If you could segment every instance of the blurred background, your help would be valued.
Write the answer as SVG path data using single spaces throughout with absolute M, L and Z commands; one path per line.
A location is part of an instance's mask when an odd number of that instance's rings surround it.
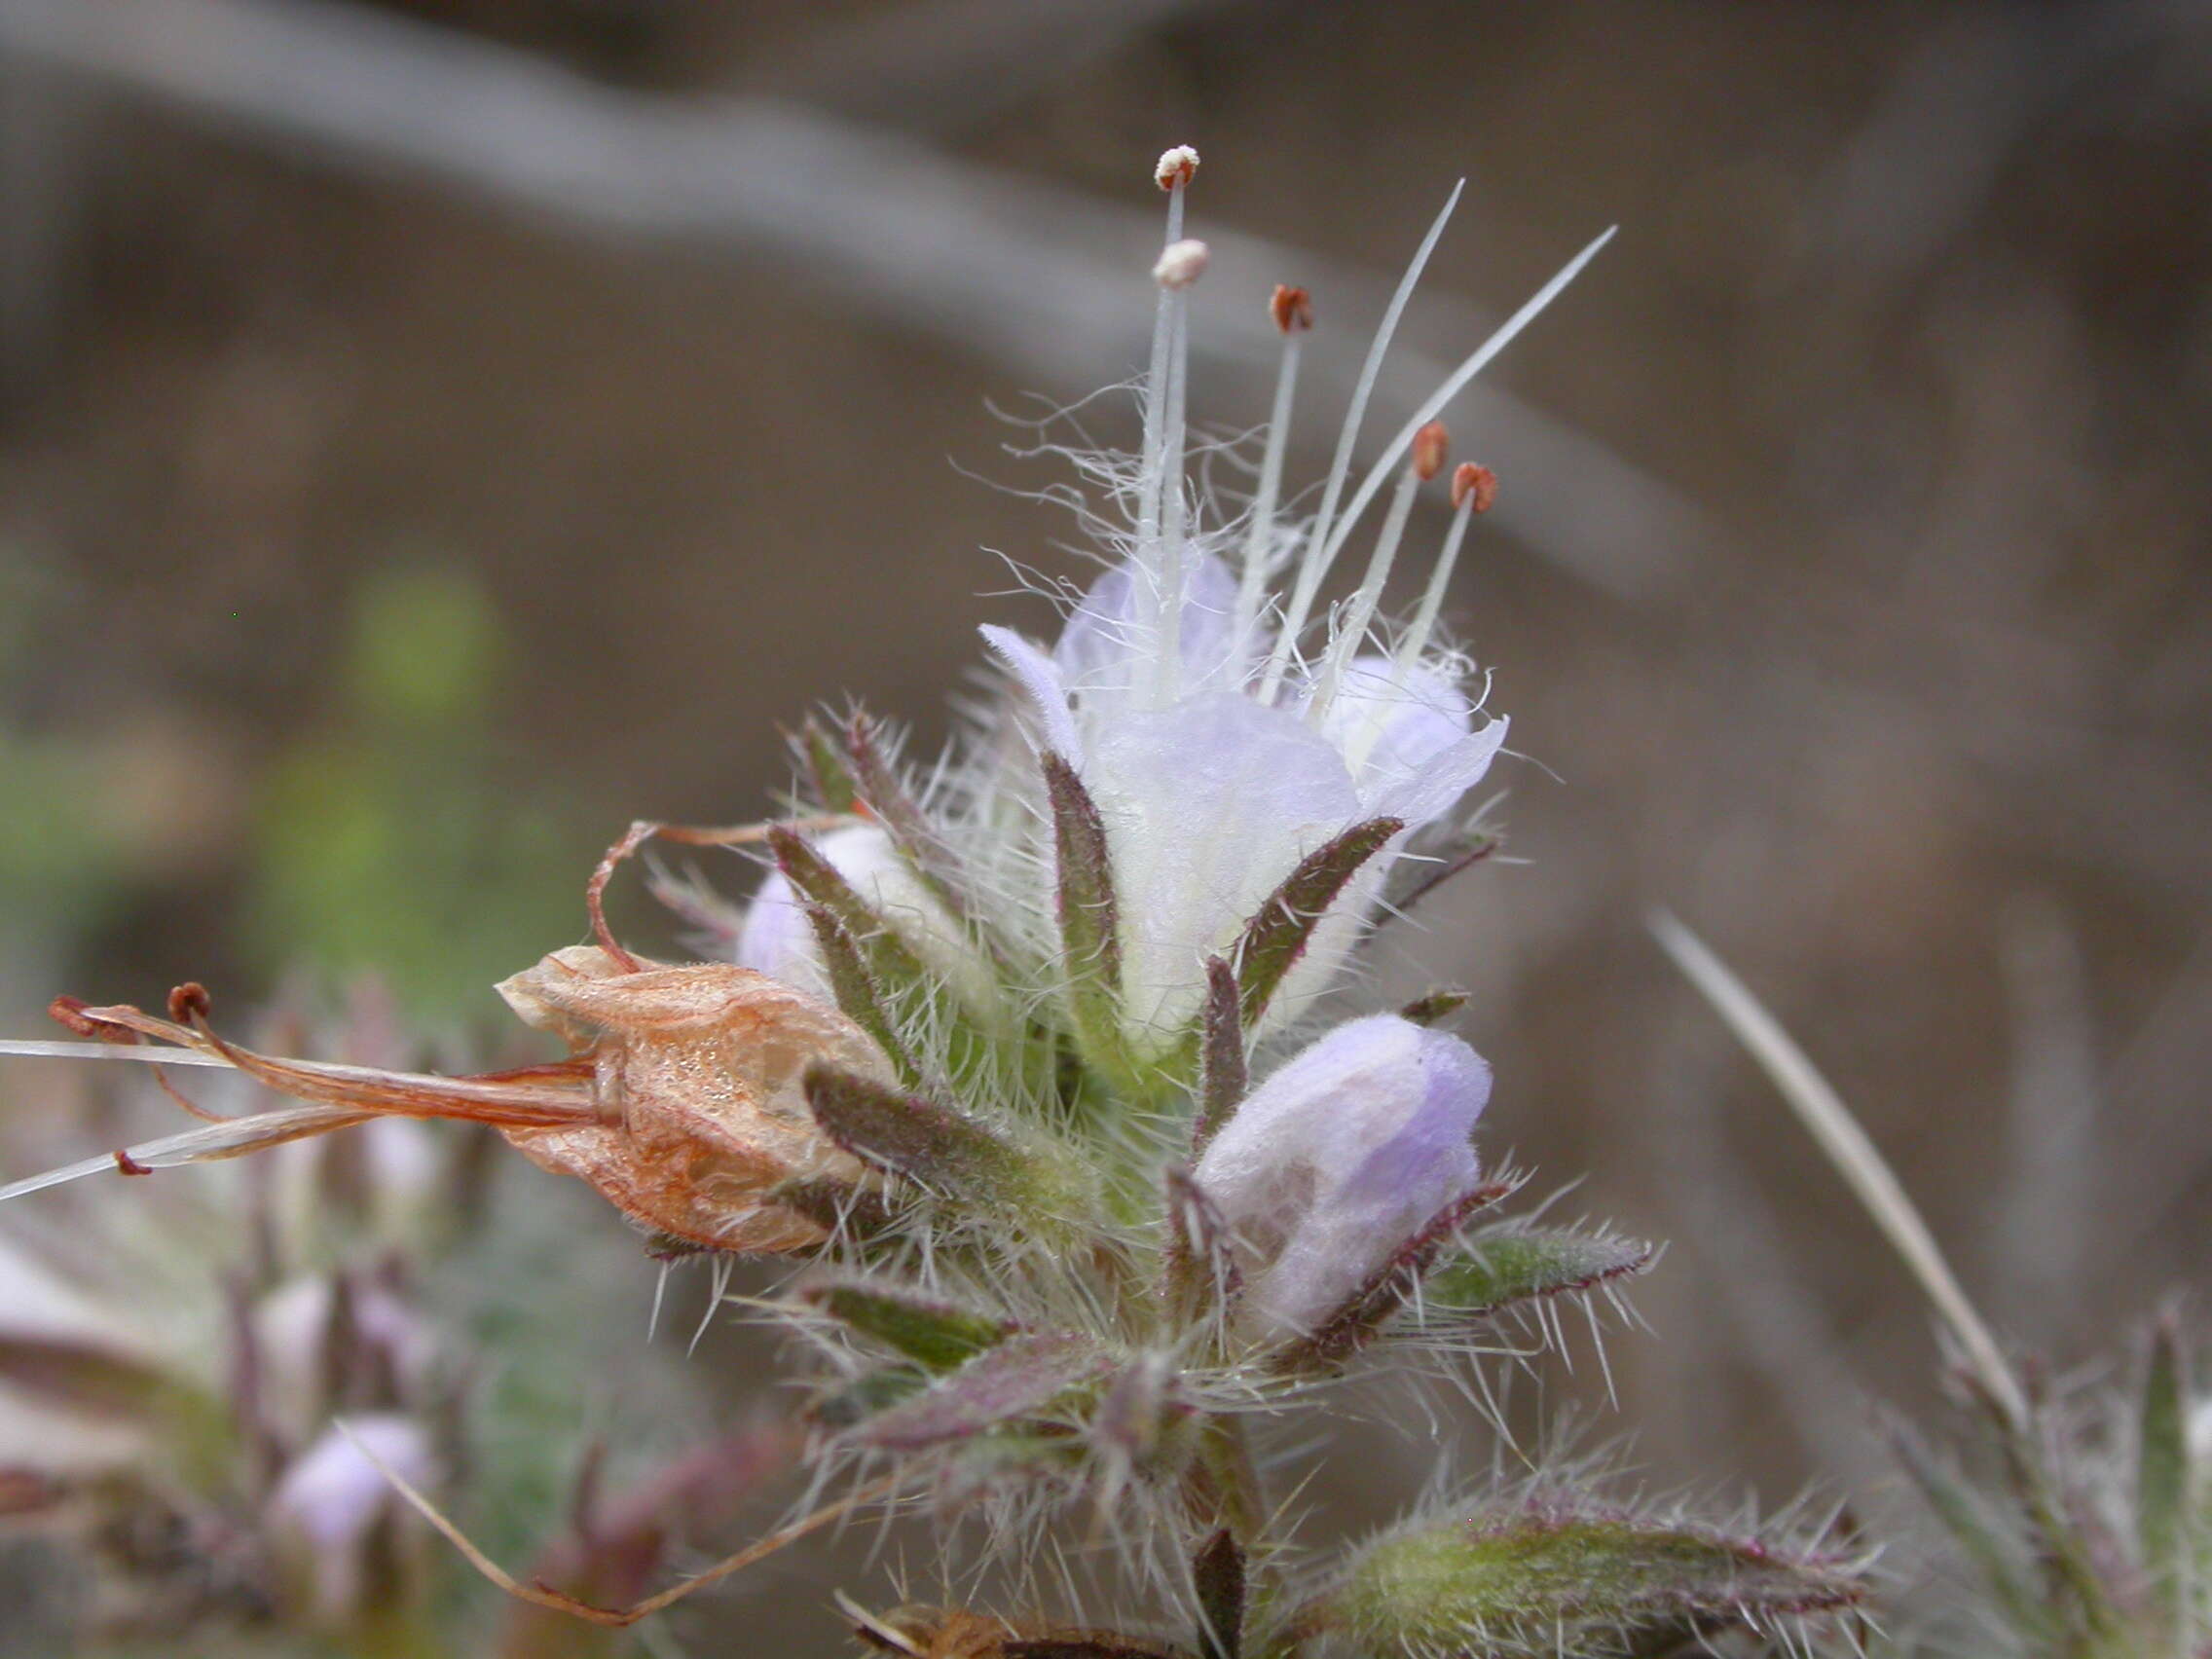
M 2201 1282 L 2212 1227 L 2212 8 L 2194 0 L 2063 4 L 1141 0 L 0 0 L 0 1030 L 38 1035 L 54 991 L 148 1002 L 192 977 L 236 1010 L 375 974 L 406 1027 L 435 1045 L 507 1040 L 490 982 L 582 934 L 582 878 L 632 817 L 724 823 L 759 816 L 789 776 L 776 727 L 848 691 L 939 742 L 987 619 L 1050 630 L 993 552 L 1058 575 L 1078 569 L 1002 416 L 1063 403 L 1142 369 L 1158 232 L 1150 161 L 1171 141 L 1202 151 L 1192 224 L 1216 249 L 1197 309 L 1195 417 L 1233 432 L 1264 419 L 1272 282 L 1309 285 L 1318 313 L 1302 472 L 1312 476 L 1389 285 L 1456 178 L 1468 192 L 1411 312 L 1372 425 L 1386 433 L 1449 361 L 1606 224 L 1621 237 L 1449 415 L 1457 447 L 1502 480 L 1451 604 L 1514 723 L 1508 851 L 1383 937 L 1387 988 L 1470 987 L 1463 1028 L 1498 1066 L 1487 1140 L 1579 1187 L 1564 1203 L 1672 1243 L 1608 1351 L 1625 1431 L 1648 1483 L 1881 1497 L 1875 1402 L 1928 1406 L 1936 1357 L 1923 1304 L 1822 1162 L 1643 932 L 1662 903 L 1702 931 L 1801 1037 L 1898 1164 L 1983 1308 L 2057 1373 L 2096 1360 L 2175 1283 Z M 567 1317 L 639 1339 L 655 1274 L 610 1213 L 577 1213 L 563 1251 L 604 1253 Z M 698 1281 L 665 1357 L 713 1421 L 767 1389 L 757 1351 L 719 1336 L 682 1366 Z M 27 1066 L 0 1075 L 0 1148 L 17 1170 L 80 1085 Z M 815 1632 L 834 1567 L 789 1567 L 764 1594 Z M 1434 1456 L 1383 1424 L 1376 1515 Z M 614 899 L 625 936 L 665 952 L 680 933 L 633 883 Z M 758 1592 L 697 1613 L 693 1634 L 755 1620 Z

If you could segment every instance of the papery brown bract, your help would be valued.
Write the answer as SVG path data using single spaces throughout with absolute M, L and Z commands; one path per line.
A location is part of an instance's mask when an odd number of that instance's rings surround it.
M 871 1179 L 862 1164 L 820 1133 L 808 1110 L 799 1080 L 817 1060 L 889 1082 L 890 1068 L 873 1041 L 834 1009 L 759 973 L 724 964 L 625 967 L 596 945 L 559 950 L 498 987 L 523 1021 L 561 1036 L 578 1057 L 591 1059 L 595 1093 L 608 1112 L 607 1122 L 570 1125 L 502 1128 L 505 1138 L 544 1169 L 584 1179 L 634 1222 L 711 1250 L 773 1252 L 803 1250 L 828 1236 L 821 1223 L 774 1200 L 774 1190 L 793 1181 L 858 1186 Z

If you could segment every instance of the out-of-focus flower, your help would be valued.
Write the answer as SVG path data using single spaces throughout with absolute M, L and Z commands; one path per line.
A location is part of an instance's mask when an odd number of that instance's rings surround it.
M 380 1596 L 390 1597 L 395 1586 L 377 1581 L 399 1570 L 398 1557 L 419 1546 L 424 1529 L 384 1472 L 388 1468 L 421 1491 L 437 1485 L 437 1460 L 424 1424 L 402 1414 L 368 1415 L 326 1430 L 286 1470 L 270 1497 L 266 1517 L 271 1542 L 285 1572 L 300 1584 L 318 1620 L 340 1625 L 359 1616 Z
M 1231 1230 L 1246 1277 L 1242 1319 L 1261 1342 L 1305 1335 L 1339 1309 L 1416 1234 L 1478 1189 L 1480 1170 L 1470 1137 L 1492 1088 L 1490 1067 L 1457 1038 L 1386 1014 L 1341 1024 L 1293 1056 L 1251 1094 L 1208 1147 L 1194 1173 Z

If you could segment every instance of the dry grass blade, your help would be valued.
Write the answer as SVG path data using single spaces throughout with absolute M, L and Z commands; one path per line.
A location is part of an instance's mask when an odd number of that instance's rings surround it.
M 1910 1270 L 1960 1346 L 1970 1366 L 2014 1428 L 2024 1427 L 2029 1417 L 2025 1395 L 1993 1337 L 1959 1285 L 1928 1227 L 1895 1174 L 1842 1099 L 1764 1006 L 1686 926 L 1669 912 L 1657 911 L 1648 920 L 1656 940 L 1711 1004 L 1762 1068 Z

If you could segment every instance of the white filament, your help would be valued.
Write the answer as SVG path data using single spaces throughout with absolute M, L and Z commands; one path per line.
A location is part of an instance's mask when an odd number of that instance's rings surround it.
M 1286 452 L 1301 353 L 1302 331 L 1294 330 L 1285 335 L 1257 493 L 1253 503 L 1236 604 L 1234 638 L 1246 641 L 1258 618 L 1272 550 L 1272 535 Z
M 1316 723 L 1325 716 L 1336 697 L 1344 673 L 1364 640 L 1388 578 L 1420 481 L 1418 469 L 1410 464 L 1402 475 L 1360 585 L 1347 604 L 1346 614 L 1328 650 L 1325 666 L 1307 713 Z
M 1422 241 L 1394 293 L 1367 354 L 1341 430 L 1318 514 L 1309 534 L 1305 554 L 1280 631 L 1264 671 L 1258 700 L 1272 703 L 1287 669 L 1291 653 L 1310 612 L 1312 601 L 1335 551 L 1329 537 L 1366 407 L 1401 315 L 1463 191 L 1463 179 L 1455 188 Z

